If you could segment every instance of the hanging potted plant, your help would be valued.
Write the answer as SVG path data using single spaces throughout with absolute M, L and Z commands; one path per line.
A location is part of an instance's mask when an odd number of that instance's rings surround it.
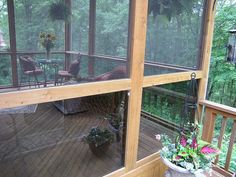
M 58 0 L 60 1 L 57 1 L 51 4 L 49 8 L 49 16 L 53 21 L 58 20 L 70 21 L 69 20 L 71 14 L 70 11 L 70 9 L 65 3 L 63 0 Z
M 182 177 L 186 176 L 190 177 L 202 172 L 206 170 L 211 168 L 212 161 L 217 154 L 219 154 L 219 150 L 209 143 L 204 141 L 200 139 L 199 134 L 199 129 L 198 125 L 194 124 L 189 124 L 190 128 L 181 132 L 177 137 L 173 144 L 171 140 L 166 134 L 159 135 L 155 135 L 157 140 L 161 140 L 163 147 L 160 153 L 163 161 L 165 165 L 169 167 L 168 171 L 166 172 L 166 176 L 175 177 L 181 176 Z
M 92 128 L 87 136 L 84 137 L 85 143 L 86 141 L 89 145 L 90 150 L 97 156 L 101 156 L 106 153 L 109 147 L 113 141 L 114 140 L 114 136 L 110 131 L 106 129 L 102 129 L 98 127 L 94 127 L 96 128 Z

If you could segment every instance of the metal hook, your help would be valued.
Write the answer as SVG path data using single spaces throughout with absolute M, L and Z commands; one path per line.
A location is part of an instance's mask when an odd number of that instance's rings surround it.
M 191 75 L 191 79 L 196 79 L 196 73 L 194 71 Z

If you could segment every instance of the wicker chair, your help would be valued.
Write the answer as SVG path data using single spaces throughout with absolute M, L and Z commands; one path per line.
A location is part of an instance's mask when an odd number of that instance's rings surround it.
M 19 58 L 22 74 L 27 76 L 28 78 L 29 87 L 31 87 L 31 77 L 33 77 L 35 81 L 35 88 L 36 86 L 37 84 L 39 88 L 40 86 L 40 84 L 38 80 L 38 76 L 43 74 L 43 70 L 42 69 L 37 67 L 36 64 L 36 63 L 32 58 L 31 56 L 26 55 L 24 56 L 20 56 Z M 21 87 L 22 77 L 21 75 L 20 81 L 20 85 Z

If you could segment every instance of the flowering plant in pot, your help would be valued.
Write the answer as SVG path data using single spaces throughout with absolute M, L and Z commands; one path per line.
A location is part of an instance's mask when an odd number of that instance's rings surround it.
M 189 128 L 182 131 L 179 134 L 176 138 L 173 144 L 171 140 L 166 134 L 156 135 L 156 139 L 162 142 L 163 147 L 160 153 L 164 163 L 169 167 L 169 169 L 166 174 L 166 176 L 193 176 L 196 174 L 211 168 L 211 165 L 214 158 L 219 153 L 219 149 L 218 149 L 209 143 L 200 139 L 199 134 L 199 126 L 195 124 L 189 124 L 190 126 Z
M 39 35 L 40 42 L 42 46 L 46 49 L 46 54 L 48 61 L 50 56 L 51 50 L 55 45 L 54 43 L 56 39 L 56 38 L 55 34 L 51 33 L 49 33 L 41 32 Z
M 94 154 L 98 156 L 103 156 L 101 155 L 105 154 L 108 149 L 110 145 L 114 140 L 114 136 L 110 131 L 106 129 L 102 129 L 98 127 L 95 127 L 91 129 L 88 135 L 84 137 L 85 143 L 86 141 L 89 145 L 90 149 Z

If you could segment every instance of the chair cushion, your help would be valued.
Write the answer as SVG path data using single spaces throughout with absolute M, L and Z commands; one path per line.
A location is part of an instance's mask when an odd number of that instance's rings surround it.
M 22 69 L 25 71 L 23 72 L 30 71 L 36 70 L 36 66 L 35 62 L 30 56 L 26 55 L 27 56 L 20 56 L 20 63 L 22 67 Z
M 119 66 L 115 68 L 111 71 L 103 74 L 94 78 L 93 81 L 102 81 L 107 80 L 118 79 L 125 78 L 127 74 L 126 70 L 126 66 L 122 65 L 123 66 Z
M 58 74 L 59 76 L 64 77 L 72 77 L 74 76 L 67 71 L 62 71 L 64 70 L 58 72 Z
M 23 73 L 30 75 L 35 75 L 33 74 L 39 75 L 43 73 L 43 70 L 42 69 L 36 68 L 35 70 L 31 71 L 26 71 Z
M 72 62 L 69 67 L 68 73 L 72 74 L 73 76 L 77 76 L 78 73 L 80 69 L 80 60 L 76 60 Z

